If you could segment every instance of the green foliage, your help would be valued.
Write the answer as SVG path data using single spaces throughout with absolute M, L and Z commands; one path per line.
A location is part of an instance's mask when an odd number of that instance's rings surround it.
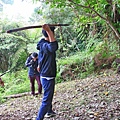
M 26 82 L 16 85 L 14 85 L 8 89 L 6 89 L 5 94 L 8 95 L 13 94 L 17 94 L 26 92 L 30 92 L 30 91 L 29 87 L 30 89 L 29 85 L 30 87 L 29 83 L 30 84 L 27 80 Z
M 25 41 L 25 39 L 21 37 L 16 36 L 9 34 L 4 33 L 0 35 L 0 44 L 1 42 L 0 49 L 1 55 L 0 59 L 1 59 L 0 61 L 2 62 L 1 71 L 3 68 L 3 71 L 6 71 L 8 69 L 13 68 L 15 67 L 21 53 L 22 52 L 23 52 L 26 47 L 25 44 L 26 46 Z M 7 67 L 2 67 L 5 66 Z
M 66 7 L 66 5 L 68 9 L 69 8 L 74 11 L 74 12 L 76 16 L 73 20 L 75 22 L 77 18 L 77 22 L 79 19 L 79 22 L 78 27 L 79 25 L 79 24 L 84 25 L 88 24 L 99 23 L 102 19 L 104 22 L 105 23 L 109 25 L 109 26 L 115 34 L 113 34 L 113 36 L 117 36 L 118 38 L 119 39 L 120 39 L 119 24 L 119 16 L 120 16 L 119 12 L 120 14 L 119 10 L 120 12 L 119 5 L 120 1 L 119 0 L 113 1 L 109 2 L 111 1 L 102 0 L 98 1 L 94 1 L 88 0 L 89 1 L 78 0 L 70 1 L 72 0 L 63 1 L 65 0 L 60 1 L 62 0 L 51 0 L 53 1 L 49 0 L 46 0 L 46 3 L 50 5 L 51 7 L 56 9 L 57 8 L 62 9 Z M 52 13 L 51 10 L 49 14 L 46 15 L 48 15 Z M 66 12 L 70 14 L 72 12 Z M 59 16 L 58 18 L 60 18 Z
M 77 55 L 73 55 L 66 58 L 62 59 L 59 60 L 57 66 L 58 64 L 58 71 L 59 77 L 62 73 L 66 72 L 67 75 L 69 73 L 66 71 L 72 70 L 70 71 L 72 76 L 69 76 L 69 79 L 74 76 L 74 78 L 81 78 L 83 74 L 83 73 L 87 75 L 86 76 L 93 72 L 94 70 L 94 65 L 93 67 L 94 62 L 91 60 L 92 56 L 87 53 L 87 51 L 85 52 L 79 52 L 75 54 Z M 64 79 L 66 79 L 65 77 Z
M 102 53 L 103 57 L 106 57 L 114 55 L 117 56 L 115 57 L 119 56 L 119 46 L 116 41 L 111 40 L 107 41 L 109 40 L 104 40 L 106 41 L 101 42 L 98 44 L 97 45 L 95 49 L 95 52 L 98 53 Z
M 5 96 L 15 94 L 27 92 L 30 92 L 30 82 L 27 74 L 27 70 L 22 70 L 20 71 L 15 72 L 11 73 L 8 73 L 3 76 L 2 77 L 3 82 L 4 80 L 5 86 L 6 87 L 2 88 L 0 86 L 0 103 L 7 101 L 6 100 L 2 98 Z
M 103 43 L 101 39 L 97 39 L 91 38 L 90 39 L 86 41 L 86 46 L 85 50 L 89 53 L 91 54 L 93 51 L 94 53 L 94 51 L 98 45 L 98 44 Z
M 10 73 L 3 76 L 3 80 L 5 83 L 4 91 L 3 95 L 5 96 L 8 95 L 21 93 L 30 91 L 30 82 L 27 74 L 27 70 L 20 70 L 22 71 L 18 71 L 14 73 Z
M 4 88 L 2 87 L 0 87 L 0 93 L 4 93 Z
M 16 70 L 20 71 L 18 70 L 23 69 L 25 68 L 25 62 L 28 56 L 28 54 L 27 53 L 23 51 L 22 53 L 21 51 L 17 62 L 16 63 L 15 71 Z M 17 66 L 18 66 L 18 67 L 17 68 Z
M 90 75 L 90 74 L 95 72 L 94 69 L 95 71 L 94 57 L 95 57 L 99 54 L 101 54 L 101 58 L 100 59 L 106 59 L 106 62 L 108 58 L 108 62 L 107 64 L 103 63 L 100 64 L 104 67 L 108 64 L 111 64 L 111 61 L 114 61 L 115 58 L 120 56 L 119 51 L 119 45 L 114 41 L 101 41 L 101 39 L 95 39 L 91 38 L 87 43 L 86 48 L 83 52 L 78 52 L 74 55 L 66 57 L 67 58 L 59 59 L 57 63 L 58 68 L 58 72 L 59 79 L 56 79 L 62 81 L 63 81 L 71 78 L 73 74 L 74 76 L 75 77 L 71 79 L 80 78 L 84 78 Z M 70 73 L 71 71 L 71 75 L 70 75 L 69 74 L 69 78 L 64 78 L 66 73 L 66 75 Z M 64 74 L 63 77 L 60 75 Z M 61 80 L 61 78 L 64 79 L 65 80 Z M 109 62 L 109 58 L 111 58 L 110 60 Z M 115 56 L 112 58 L 110 57 Z M 99 60 L 99 58 L 97 59 Z M 112 68 L 112 65 L 111 66 Z
M 55 32 L 56 38 L 59 43 L 60 48 L 58 52 L 57 53 L 58 56 L 60 57 L 69 56 L 70 54 L 74 54 L 76 52 L 80 50 L 84 50 L 85 46 L 85 42 L 84 41 L 86 38 L 88 34 L 88 29 L 87 29 L 83 26 L 77 26 L 79 25 L 79 21 L 75 20 L 76 16 L 76 15 L 71 8 L 67 7 L 67 6 L 63 8 L 59 9 L 60 8 L 50 8 L 50 6 L 45 4 L 46 3 L 42 3 L 42 5 L 39 9 L 37 8 L 38 12 L 40 9 L 40 16 L 42 13 L 43 18 L 45 21 L 45 22 L 50 24 L 55 23 L 64 23 L 62 24 L 66 23 L 71 24 L 67 27 L 57 27 Z M 41 10 L 42 7 L 42 12 Z M 60 53 L 62 52 L 63 54 Z
M 8 70 L 9 69 L 13 71 L 16 70 L 18 70 L 24 67 L 24 64 L 29 52 L 34 52 L 33 50 L 35 51 L 36 47 L 34 47 L 35 48 L 34 50 L 33 47 L 33 45 L 30 47 L 29 46 L 30 43 L 34 44 L 33 43 L 37 44 L 39 36 L 40 36 L 39 34 L 39 30 L 34 30 L 32 31 L 31 29 L 31 32 L 26 31 L 22 31 L 16 32 L 10 34 L 6 33 L 7 30 L 16 28 L 22 26 L 24 26 L 20 23 L 12 22 L 7 19 L 2 19 L 0 20 L 0 24 L 2 27 L 0 37 L 0 59 L 1 63 L 0 68 L 0 72 L 3 72 Z M 29 51 L 30 50 L 32 50 L 33 51 Z M 30 33 L 32 32 L 32 34 Z
M 60 49 L 59 50 L 57 53 L 58 57 L 65 57 L 70 55 L 75 54 L 75 52 L 81 51 L 88 47 L 87 41 L 92 38 L 89 38 L 92 37 L 99 37 L 99 38 L 102 42 L 103 36 L 104 38 L 103 31 L 104 30 L 106 30 L 106 33 L 108 33 L 108 27 L 106 24 L 106 14 L 104 10 L 106 10 L 105 6 L 109 3 L 105 1 L 84 1 L 80 0 L 72 1 L 59 1 L 53 0 L 51 1 L 47 0 L 47 5 L 43 2 L 41 6 L 39 8 L 41 9 L 37 9 L 38 11 L 40 10 L 40 15 L 42 15 L 46 23 L 69 23 L 70 25 L 69 27 L 65 27 L 59 28 L 56 30 L 56 37 L 59 42 Z M 113 30 L 113 32 L 111 32 L 113 37 L 115 35 Z M 92 46 L 90 50 L 95 50 Z M 93 45 L 94 44 L 96 44 L 98 43 L 94 41 Z M 116 30 L 118 31 L 119 27 L 117 28 L 116 26 Z M 90 36 L 90 34 L 94 34 L 94 36 Z M 96 28 L 94 28 L 95 24 L 96 24 Z M 93 44 L 89 42 L 89 44 L 90 44 L 92 45 Z M 111 26 L 112 25 L 110 25 L 109 30 Z M 115 2 L 118 3 L 118 1 Z M 49 7 L 52 6 L 52 8 Z M 62 53 L 62 54 L 59 53 L 63 52 Z M 107 23 L 109 26 L 108 22 Z

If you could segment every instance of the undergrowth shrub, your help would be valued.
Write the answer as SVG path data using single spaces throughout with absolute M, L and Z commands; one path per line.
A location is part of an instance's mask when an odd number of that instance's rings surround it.
M 113 63 L 116 58 L 120 56 L 119 50 L 119 46 L 116 41 L 110 40 L 111 41 L 106 40 L 102 41 L 100 40 L 96 40 L 98 41 L 92 39 L 92 40 L 89 41 L 86 47 L 86 50 L 81 52 L 77 52 L 76 54 L 65 58 L 59 59 L 57 63 L 58 68 L 57 77 L 58 75 L 57 82 L 60 78 L 60 80 L 59 82 L 71 80 L 75 79 L 84 78 L 90 75 L 90 74 L 100 70 L 100 69 L 111 68 Z
M 63 81 L 73 80 L 74 79 L 78 79 L 82 77 L 83 79 L 83 77 L 82 73 L 86 74 L 83 76 L 85 77 L 89 74 L 94 70 L 93 63 L 92 59 L 90 58 L 93 57 L 86 54 L 88 53 L 84 52 L 78 52 L 76 55 L 70 56 L 66 58 L 58 60 L 57 67 L 58 65 L 58 72 L 59 76 L 63 79 Z
M 19 93 L 30 92 L 30 82 L 28 77 L 27 70 L 20 70 L 22 71 L 18 71 L 13 73 L 8 73 L 3 76 L 2 77 L 3 82 L 4 80 L 5 87 L 2 89 L 0 89 L 0 97 L 3 97 L 7 95 L 17 94 Z M 0 101 L 3 101 L 1 98 Z M 37 90 L 37 87 L 36 88 Z
M 94 58 L 94 65 L 96 69 L 109 68 L 111 68 L 114 61 L 120 54 L 119 53 L 119 46 L 116 41 L 110 41 L 107 40 L 103 41 L 104 42 L 98 44 L 95 49 L 94 54 L 95 54 L 93 60 Z

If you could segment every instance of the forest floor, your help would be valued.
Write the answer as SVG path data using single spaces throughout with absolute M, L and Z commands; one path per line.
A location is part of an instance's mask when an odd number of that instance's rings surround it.
M 57 114 L 55 117 L 51 118 L 46 118 L 43 120 L 120 120 L 120 75 L 116 74 L 114 71 L 110 70 L 104 70 L 106 71 L 102 71 L 99 75 L 90 76 L 84 79 L 76 80 L 71 81 L 57 84 L 56 87 L 53 102 L 53 108 Z M 42 99 L 42 95 L 41 95 L 34 97 L 30 95 L 26 96 L 7 100 L 8 101 L 0 105 L 0 120 L 35 120 Z

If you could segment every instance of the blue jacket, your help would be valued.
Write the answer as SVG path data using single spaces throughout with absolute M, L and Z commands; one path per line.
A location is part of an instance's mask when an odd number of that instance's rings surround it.
M 38 62 L 40 67 L 40 75 L 44 77 L 56 77 L 57 68 L 56 67 L 56 51 L 58 48 L 58 42 L 56 41 L 52 42 L 46 41 L 44 38 L 40 40 L 37 45 L 37 49 L 39 50 L 38 60 L 40 61 Z
M 30 56 L 31 57 L 28 57 L 25 63 L 25 66 L 29 68 L 28 73 L 29 76 L 34 76 L 35 75 L 39 76 L 39 72 L 37 71 L 38 63 L 38 59 L 35 61 L 32 60 L 34 59 Z

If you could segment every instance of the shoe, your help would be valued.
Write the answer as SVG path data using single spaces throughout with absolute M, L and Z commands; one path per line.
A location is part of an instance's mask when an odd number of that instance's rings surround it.
M 54 112 L 50 113 L 46 113 L 44 117 L 47 118 L 48 118 L 56 116 L 56 113 Z

